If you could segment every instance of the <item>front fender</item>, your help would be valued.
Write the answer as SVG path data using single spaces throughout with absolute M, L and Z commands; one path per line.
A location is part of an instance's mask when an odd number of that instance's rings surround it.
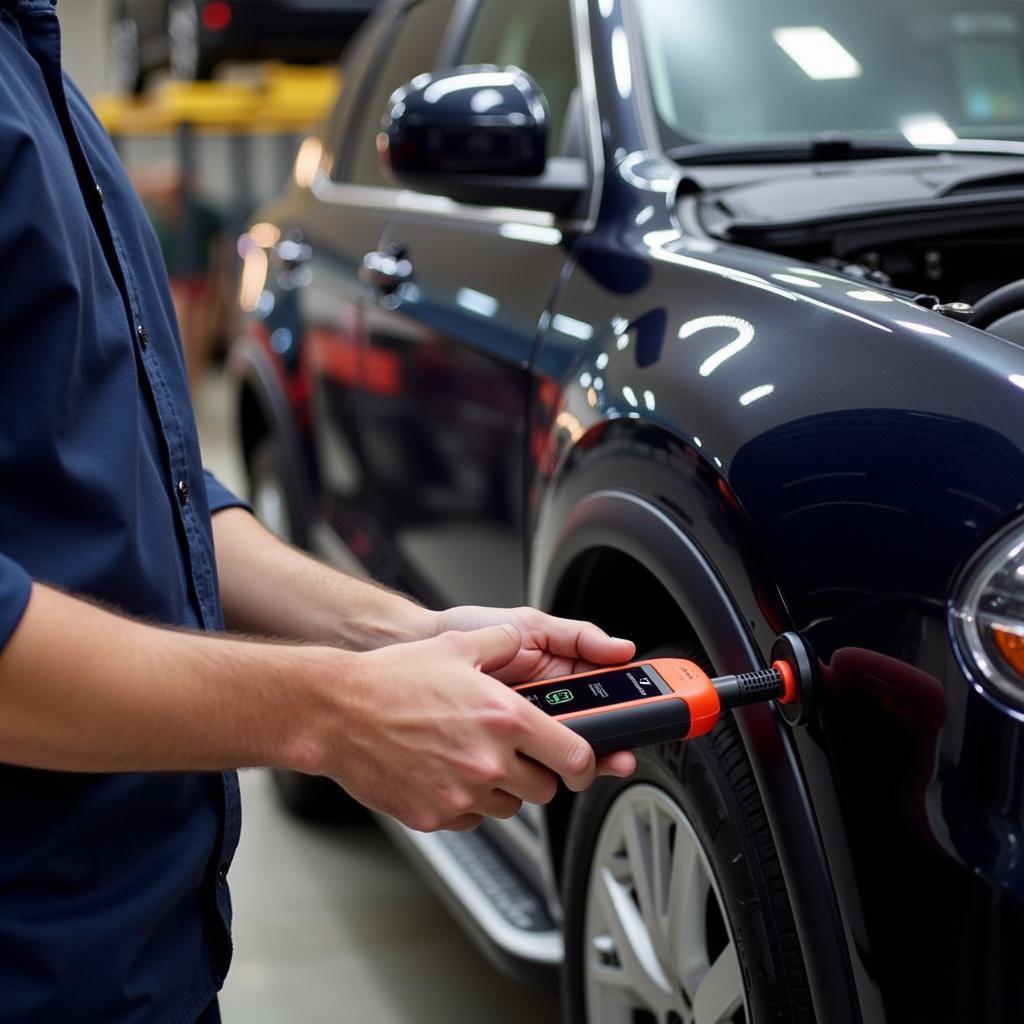
M 683 611 L 719 672 L 740 672 L 764 665 L 772 628 L 758 604 L 757 592 L 766 588 L 743 574 L 746 609 L 742 609 L 707 556 L 705 547 L 719 548 L 727 543 L 729 530 L 722 517 L 709 514 L 720 502 L 692 473 L 680 472 L 687 463 L 685 450 L 665 437 L 655 449 L 640 427 L 626 422 L 613 426 L 614 437 L 582 456 L 581 463 L 548 490 L 537 519 L 530 569 L 530 601 L 540 607 L 551 607 L 560 583 L 575 560 L 589 549 L 610 548 L 632 557 L 654 575 Z M 818 1019 L 835 1022 L 885 1019 L 879 994 L 866 964 L 870 948 L 848 855 L 832 772 L 819 738 L 793 735 L 773 706 L 749 706 L 735 714 L 756 777 L 789 892 Z M 634 458 L 626 460 L 617 445 L 632 445 Z M 681 493 L 689 493 L 690 509 L 678 504 Z M 641 498 L 636 491 L 662 496 L 657 502 Z M 645 458 L 636 458 L 636 446 L 647 447 Z M 769 617 L 774 620 L 780 609 L 769 604 Z M 744 547 L 733 538 L 733 555 Z M 652 476 L 661 476 L 660 486 L 653 486 Z

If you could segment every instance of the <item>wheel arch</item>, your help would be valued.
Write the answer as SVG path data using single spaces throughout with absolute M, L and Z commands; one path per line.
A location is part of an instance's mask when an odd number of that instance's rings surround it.
M 623 584 L 647 579 L 658 586 L 658 600 L 670 599 L 679 618 L 662 606 L 654 616 L 654 629 L 677 625 L 700 643 L 719 672 L 740 672 L 764 665 L 762 656 L 726 587 L 692 536 L 670 515 L 650 501 L 628 491 L 610 488 L 592 492 L 574 503 L 559 523 L 543 522 L 538 534 L 546 532 L 550 543 L 536 546 L 531 566 L 530 600 L 539 607 L 590 618 L 594 605 L 587 606 L 595 566 L 620 566 Z M 757 705 L 739 709 L 735 715 L 762 797 L 788 889 L 818 1018 L 836 1024 L 863 1020 L 838 900 L 824 845 L 792 735 L 773 706 Z M 557 864 L 558 844 L 564 840 L 565 804 L 554 804 L 548 830 Z
M 288 465 L 293 471 L 287 485 L 295 490 L 296 499 L 306 519 L 311 506 L 311 491 L 303 445 L 292 410 L 282 389 L 278 371 L 262 346 L 253 338 L 242 336 L 233 343 L 229 356 L 228 367 L 234 390 L 232 405 L 243 458 L 248 472 L 253 452 L 263 438 L 272 434 L 280 441 Z

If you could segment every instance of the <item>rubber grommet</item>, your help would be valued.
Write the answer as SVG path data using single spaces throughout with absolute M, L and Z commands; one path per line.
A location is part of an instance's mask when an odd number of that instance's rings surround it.
M 817 674 L 817 663 L 805 641 L 795 632 L 789 631 L 779 635 L 772 647 L 771 656 L 772 663 L 783 662 L 792 671 L 795 685 L 795 698 L 790 702 L 779 701 L 778 709 L 783 719 L 792 726 L 805 725 L 813 718 L 815 706 Z

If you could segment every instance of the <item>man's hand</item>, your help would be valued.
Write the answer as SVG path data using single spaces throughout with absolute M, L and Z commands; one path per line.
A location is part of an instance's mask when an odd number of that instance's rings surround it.
M 477 606 L 459 606 L 437 614 L 439 629 L 470 630 L 496 625 L 512 626 L 520 634 L 520 649 L 511 661 L 490 674 L 507 683 L 524 683 L 581 672 L 611 664 L 620 664 L 634 658 L 635 646 L 631 641 L 610 637 L 597 626 L 589 622 L 556 617 L 529 607 L 506 609 Z M 632 752 L 622 751 L 600 758 L 597 762 L 597 774 L 627 777 L 635 770 L 636 762 Z
M 495 625 L 511 625 L 519 632 L 521 639 L 520 650 L 509 664 L 492 674 L 506 682 L 522 683 L 581 672 L 607 665 L 619 664 L 631 660 L 635 654 L 635 646 L 631 641 L 610 637 L 597 626 L 589 622 L 555 617 L 529 607 L 505 609 L 476 606 L 459 606 L 438 614 L 438 632 L 449 630 L 473 630 Z
M 612 638 L 590 623 L 557 618 L 530 608 L 503 609 L 468 606 L 432 612 L 393 592 L 336 571 L 281 542 L 242 509 L 232 508 L 221 511 L 213 517 L 218 569 L 227 622 L 231 629 L 332 645 L 352 651 L 368 651 L 383 664 L 392 665 L 388 650 L 400 659 L 421 647 L 414 642 L 444 639 L 441 634 L 499 626 L 510 627 L 509 642 L 518 637 L 507 659 L 484 670 L 506 683 L 528 682 L 630 660 L 636 652 L 631 642 Z M 401 675 L 404 685 L 391 691 L 391 701 L 414 700 L 428 673 L 419 666 L 405 664 Z M 599 760 L 597 773 L 628 776 L 635 768 L 633 753 L 620 752 Z M 549 720 L 538 726 L 547 734 L 574 736 L 564 727 Z M 337 671 L 333 686 L 348 689 L 353 685 L 347 671 Z M 529 704 L 517 695 L 507 692 L 502 698 L 516 707 Z M 431 673 L 430 685 L 440 685 L 444 674 Z M 486 683 L 494 691 L 495 678 Z M 321 773 L 321 768 L 299 769 Z
M 425 641 L 393 645 L 354 657 L 354 675 L 336 689 L 335 698 L 341 705 L 334 723 L 330 714 L 321 718 L 327 731 L 319 744 L 327 752 L 324 760 L 306 769 L 333 776 L 354 798 L 419 830 L 476 828 L 483 816 L 512 817 L 524 802 L 547 803 L 555 795 L 558 776 L 574 791 L 587 788 L 599 770 L 589 744 L 494 678 L 495 673 L 512 682 L 508 669 L 518 662 L 533 664 L 518 629 L 508 624 L 465 632 L 449 632 Z M 602 762 L 606 774 L 629 775 L 636 764 L 631 753 L 620 753 Z

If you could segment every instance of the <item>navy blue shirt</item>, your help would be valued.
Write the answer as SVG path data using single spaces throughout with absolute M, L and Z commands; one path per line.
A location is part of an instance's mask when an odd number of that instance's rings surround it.
M 106 134 L 78 90 L 61 74 L 59 26 L 50 0 L 0 0 L 0 651 L 15 631 L 28 600 L 32 579 L 100 600 L 153 622 L 211 630 L 222 628 L 210 516 L 238 500 L 203 472 L 171 298 L 157 242 Z M 240 820 L 237 781 L 233 774 L 71 774 L 0 765 L 0 1022 L 191 1022 L 216 993 L 228 966 L 230 903 L 224 876 L 237 841 Z

